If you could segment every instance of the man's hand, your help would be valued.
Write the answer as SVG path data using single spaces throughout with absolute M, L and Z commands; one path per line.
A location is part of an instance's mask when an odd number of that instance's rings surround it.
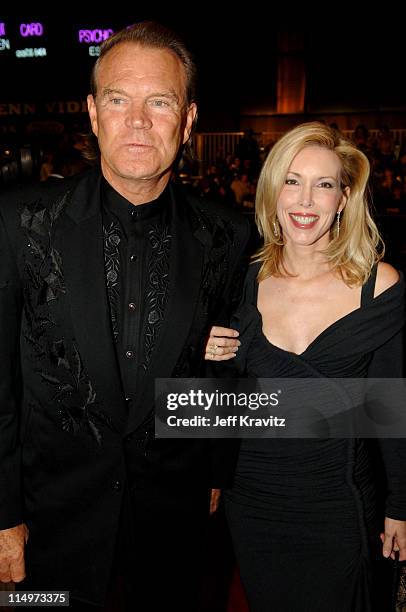
M 210 510 L 210 515 L 214 514 L 218 508 L 219 503 L 221 494 L 221 490 L 219 489 L 211 489 Z
M 222 361 L 231 359 L 235 357 L 241 342 L 237 339 L 239 332 L 233 329 L 217 326 L 213 326 L 210 331 L 210 334 L 206 344 L 205 353 L 205 360 L 209 360 Z
M 21 582 L 25 577 L 24 549 L 25 545 L 28 540 L 28 529 L 25 524 L 21 524 L 12 528 L 0 530 L 0 582 Z
M 385 533 L 380 535 L 383 546 L 383 556 L 395 559 L 395 552 L 399 552 L 399 561 L 406 560 L 406 521 L 397 520 L 386 517 L 385 520 Z

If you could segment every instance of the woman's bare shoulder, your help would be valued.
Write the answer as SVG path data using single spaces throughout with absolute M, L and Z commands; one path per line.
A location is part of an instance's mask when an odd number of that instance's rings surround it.
M 378 265 L 376 282 L 375 287 L 375 297 L 382 293 L 388 289 L 399 281 L 399 274 L 397 270 L 392 266 L 388 263 L 380 262 Z

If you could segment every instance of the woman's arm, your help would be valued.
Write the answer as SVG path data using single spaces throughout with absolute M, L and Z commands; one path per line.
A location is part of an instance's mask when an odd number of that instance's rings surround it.
M 386 472 L 387 486 L 384 533 L 380 534 L 383 545 L 383 556 L 395 558 L 395 552 L 399 551 L 400 560 L 406 560 L 406 438 L 395 439 L 391 438 L 380 438 L 379 444 Z M 403 366 L 403 353 L 404 333 L 401 329 L 397 334 L 374 352 L 368 371 L 368 378 L 400 378 L 404 377 Z

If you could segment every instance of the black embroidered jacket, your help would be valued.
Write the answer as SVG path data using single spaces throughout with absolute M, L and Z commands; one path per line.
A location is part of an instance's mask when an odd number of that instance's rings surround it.
M 152 307 L 157 296 L 150 295 L 149 340 L 150 348 L 134 402 L 127 404 L 117 362 L 114 323 L 110 314 L 116 271 L 113 256 L 118 238 L 112 229 L 103 225 L 99 172 L 92 171 L 82 177 L 10 192 L 0 197 L 0 530 L 26 521 L 31 531 L 26 560 L 32 572 L 47 576 L 47 584 L 61 587 L 61 578 L 69 583 L 77 596 L 96 603 L 102 601 L 113 553 L 123 482 L 130 480 L 147 496 L 152 489 L 164 512 L 165 503 L 174 504 L 172 489 L 193 482 L 193 487 L 223 486 L 232 476 L 225 459 L 214 470 L 208 440 L 153 440 L 154 379 L 158 377 L 199 376 L 203 363 L 203 348 L 210 325 L 228 322 L 233 292 L 238 296 L 235 278 L 241 276 L 243 251 L 248 239 L 248 224 L 236 213 L 196 199 L 174 186 L 169 186 L 170 225 L 170 248 L 167 266 L 167 287 L 161 315 Z M 154 327 L 154 311 L 163 321 Z M 160 270 L 158 266 L 154 273 L 158 289 Z

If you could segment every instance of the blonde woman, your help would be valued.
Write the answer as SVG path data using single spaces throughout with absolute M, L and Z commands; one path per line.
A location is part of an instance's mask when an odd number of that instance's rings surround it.
M 239 329 L 241 345 L 234 362 L 241 374 L 254 377 L 402 377 L 402 329 L 404 314 L 404 280 L 392 266 L 381 262 L 383 247 L 365 198 L 370 166 L 366 157 L 338 132 L 316 121 L 296 127 L 279 140 L 265 161 L 258 184 L 256 204 L 256 221 L 265 241 L 248 272 L 242 301 L 235 315 L 234 326 Z M 382 526 L 374 495 L 374 471 L 371 461 L 371 441 L 352 439 L 243 439 L 233 489 L 225 493 L 226 510 L 242 578 L 252 612 L 343 612 L 385 610 L 374 592 L 377 558 L 390 557 L 400 550 L 400 559 L 406 559 L 406 496 L 401 482 L 406 472 L 405 442 L 399 439 L 380 443 L 389 483 L 385 517 Z M 221 341 L 212 331 L 207 350 Z

